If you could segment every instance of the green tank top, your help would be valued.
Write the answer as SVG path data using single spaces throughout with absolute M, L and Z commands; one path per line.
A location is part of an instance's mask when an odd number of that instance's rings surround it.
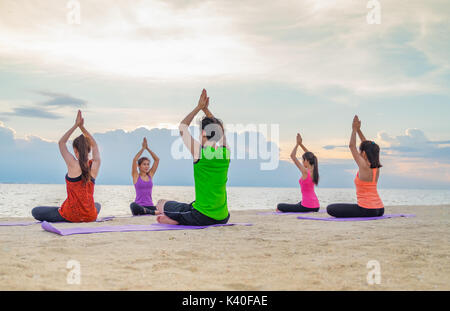
M 224 220 L 228 215 L 226 185 L 227 181 L 227 177 L 230 160 L 230 151 L 225 147 L 219 147 L 215 149 L 211 146 L 202 147 L 200 158 L 194 165 L 195 197 L 195 202 L 191 203 L 194 208 L 203 214 L 216 220 Z

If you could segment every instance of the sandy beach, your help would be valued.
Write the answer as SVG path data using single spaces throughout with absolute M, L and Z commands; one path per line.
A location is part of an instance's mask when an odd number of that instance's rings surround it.
M 402 218 L 357 222 L 334 222 L 298 220 L 295 215 L 257 215 L 268 210 L 232 212 L 230 222 L 252 222 L 252 227 L 237 226 L 184 231 L 110 233 L 62 236 L 43 231 L 39 224 L 23 227 L 0 227 L 0 290 L 450 290 L 450 227 L 449 206 L 386 207 L 387 214 L 403 213 L 416 214 L 416 218 Z M 122 218 L 103 223 L 77 224 L 55 224 L 57 228 L 152 223 L 156 221 L 154 217 Z M 369 270 L 366 265 L 371 260 L 378 260 L 381 270 L 381 284 L 369 285 L 366 279 Z M 80 262 L 81 275 L 80 284 L 67 284 L 67 276 L 70 271 L 66 266 L 71 259 Z M 0 222 L 15 221 L 19 218 L 1 218 Z M 314 215 L 326 218 L 326 213 Z

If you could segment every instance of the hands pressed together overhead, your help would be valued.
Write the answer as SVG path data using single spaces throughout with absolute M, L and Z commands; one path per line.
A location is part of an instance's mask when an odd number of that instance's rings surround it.
M 144 137 L 142 144 L 142 149 L 148 149 L 148 146 L 147 139 Z
M 75 123 L 76 126 L 81 128 L 82 127 L 84 126 L 84 117 L 83 119 L 81 110 L 78 110 L 78 111 Z
M 300 134 L 298 132 L 296 137 L 297 145 L 301 145 L 302 143 L 302 138 Z
M 203 89 L 197 106 L 199 110 L 203 110 L 203 111 L 208 108 L 209 104 L 209 97 L 207 95 L 207 91 L 204 89 Z
M 361 122 L 358 116 L 356 115 L 355 115 L 353 120 L 352 127 L 353 130 L 356 131 L 360 130 L 361 126 Z

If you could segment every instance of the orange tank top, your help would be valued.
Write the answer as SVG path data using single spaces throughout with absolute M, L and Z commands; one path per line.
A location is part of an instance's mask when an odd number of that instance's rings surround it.
M 65 180 L 66 178 L 67 198 L 59 209 L 60 215 L 65 219 L 71 222 L 91 222 L 97 220 L 97 212 L 95 205 L 93 194 L 94 194 L 95 179 L 91 177 L 91 182 L 85 183 L 82 180 L 81 176 L 74 178 L 70 178 L 66 173 Z
M 377 183 L 376 179 L 377 167 L 372 169 L 373 178 L 371 182 L 362 181 L 359 177 L 359 171 L 357 174 L 354 182 L 355 182 L 357 198 L 357 202 L 359 206 L 364 208 L 373 209 L 383 208 L 384 205 L 378 193 L 377 188 Z

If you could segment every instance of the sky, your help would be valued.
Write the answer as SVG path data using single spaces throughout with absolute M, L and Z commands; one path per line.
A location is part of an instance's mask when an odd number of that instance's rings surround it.
M 450 4 L 446 1 L 380 1 L 380 24 L 369 24 L 366 17 L 370 11 L 365 0 L 319 0 L 271 1 L 257 0 L 127 1 L 1 0 L 0 6 L 0 182 L 60 182 L 65 170 L 56 147 L 57 141 L 73 123 L 78 109 L 83 111 L 87 128 L 102 140 L 104 183 L 128 183 L 128 164 L 139 148 L 140 135 L 153 135 L 155 149 L 164 154 L 169 147 L 165 129 L 173 129 L 196 106 L 202 87 L 208 90 L 211 111 L 229 125 L 279 125 L 279 138 L 266 137 L 279 149 L 280 165 L 270 173 L 247 161 L 235 161 L 230 169 L 230 184 L 252 186 L 297 185 L 299 173 L 289 160 L 297 131 L 302 134 L 306 146 L 319 156 L 323 187 L 351 187 L 356 167 L 347 148 L 353 115 L 359 114 L 365 136 L 378 142 L 382 149 L 383 176 L 379 184 L 394 188 L 448 188 L 450 184 L 450 63 Z M 159 172 L 161 184 L 190 184 L 191 164 L 188 160 L 175 162 L 168 153 L 165 162 L 178 165 L 184 173 L 175 179 L 169 165 Z M 69 23 L 75 3 L 80 3 L 80 24 Z M 125 134 L 122 145 L 112 138 Z M 111 174 L 118 164 L 122 173 Z M 122 156 L 113 155 L 115 148 L 121 150 Z M 132 140 L 135 145 L 123 144 Z

